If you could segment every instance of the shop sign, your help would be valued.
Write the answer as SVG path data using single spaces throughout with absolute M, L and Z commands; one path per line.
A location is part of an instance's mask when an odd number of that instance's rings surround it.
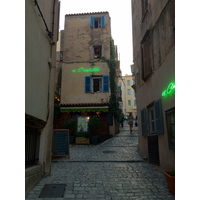
M 83 67 L 82 67 L 78 69 L 74 69 L 73 68 L 72 73 L 85 73 L 83 72 L 87 73 L 90 72 L 88 73 L 96 72 L 100 72 L 100 67 L 97 67 L 86 69 Z
M 175 83 L 171 82 L 168 86 L 167 89 L 166 89 L 162 92 L 162 96 L 165 97 L 166 97 L 172 93 L 175 89 Z

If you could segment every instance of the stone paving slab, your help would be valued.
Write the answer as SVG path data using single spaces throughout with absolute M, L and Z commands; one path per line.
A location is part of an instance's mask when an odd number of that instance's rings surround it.
M 52 166 L 51 175 L 43 178 L 40 181 L 27 196 L 25 200 L 51 200 L 54 198 L 38 198 L 45 184 L 66 184 L 66 186 L 63 198 L 55 198 L 55 200 L 107 200 L 150 199 L 152 200 L 157 199 L 176 199 L 168 190 L 164 174 L 159 172 L 140 157 L 137 151 L 138 140 L 137 139 L 137 132 L 130 134 L 127 126 L 125 126 L 118 135 L 98 145 L 70 145 L 70 159 L 67 157 L 53 159 Z

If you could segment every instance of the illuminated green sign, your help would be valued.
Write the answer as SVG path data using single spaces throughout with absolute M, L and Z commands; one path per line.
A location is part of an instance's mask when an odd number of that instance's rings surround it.
M 96 72 L 100 72 L 100 67 L 96 67 L 88 69 L 86 69 L 83 67 L 82 67 L 78 69 L 74 69 L 73 68 L 72 73 L 77 73 L 90 72 L 88 73 Z
M 171 82 L 168 86 L 167 89 L 162 92 L 162 96 L 165 97 L 172 93 L 175 89 L 175 83 Z

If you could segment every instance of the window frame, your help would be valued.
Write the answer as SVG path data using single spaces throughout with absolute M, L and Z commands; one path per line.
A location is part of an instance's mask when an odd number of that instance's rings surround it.
M 153 70 L 153 66 L 152 51 L 152 47 L 150 35 L 150 30 L 147 30 L 147 31 L 144 36 L 140 44 L 141 44 L 141 54 L 142 70 L 142 80 L 145 81 L 152 75 Z
M 170 109 L 165 111 L 166 124 L 168 139 L 168 145 L 169 149 L 174 150 L 175 150 L 175 107 L 174 107 Z M 172 122 L 171 118 L 172 119 L 170 115 L 172 115 L 174 121 L 174 126 L 173 128 L 171 127 L 173 124 L 170 122 Z M 172 131 L 174 131 L 174 137 L 172 132 Z
M 94 75 L 90 76 L 85 76 L 85 93 L 97 93 L 99 92 L 104 93 L 108 93 L 110 90 L 110 79 L 108 75 Z M 93 80 L 95 79 L 99 79 L 99 80 L 101 79 L 99 86 L 100 91 L 94 91 L 94 82 Z
M 91 90 L 93 93 L 102 92 L 103 88 L 102 81 L 103 83 L 103 77 L 95 76 L 91 78 L 91 87 L 92 89 Z M 99 91 L 95 91 L 94 79 L 95 80 L 99 80 L 99 84 L 98 82 L 99 86 Z
M 156 134 L 156 127 L 155 118 L 154 105 L 152 105 L 148 110 L 149 123 L 149 127 L 150 131 L 149 130 L 150 135 Z
M 95 29 L 103 28 L 105 25 L 105 16 L 103 15 L 101 16 L 90 16 L 90 26 Z M 97 25 L 96 23 L 97 21 Z
M 94 55 L 94 59 L 98 59 L 102 57 L 102 45 L 94 45 L 93 47 Z M 99 51 L 99 52 L 98 53 L 98 51 Z

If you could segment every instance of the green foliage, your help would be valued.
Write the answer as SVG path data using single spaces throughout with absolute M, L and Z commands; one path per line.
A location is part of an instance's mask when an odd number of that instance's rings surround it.
M 105 62 L 107 62 L 108 66 L 110 70 L 109 74 L 110 78 L 110 83 L 111 95 L 109 101 L 110 105 L 109 106 L 110 113 L 111 112 L 114 116 L 116 120 L 118 118 L 120 113 L 119 108 L 119 103 L 118 103 L 116 95 L 117 91 L 116 74 L 117 64 L 115 50 L 113 39 L 111 37 L 110 42 L 110 59 L 105 59 L 107 58 L 103 57 L 93 62 L 92 61 L 92 66 L 94 66 L 94 63 L 99 62 L 101 60 Z
M 98 135 L 99 133 L 100 122 L 100 118 L 96 116 L 92 116 L 94 117 L 91 117 L 88 123 L 88 127 L 90 131 L 91 134 L 92 132 L 92 135 Z
M 73 119 L 67 119 L 64 124 L 64 128 L 69 129 L 72 136 L 73 135 L 76 133 L 77 129 L 77 119 L 75 118 Z

